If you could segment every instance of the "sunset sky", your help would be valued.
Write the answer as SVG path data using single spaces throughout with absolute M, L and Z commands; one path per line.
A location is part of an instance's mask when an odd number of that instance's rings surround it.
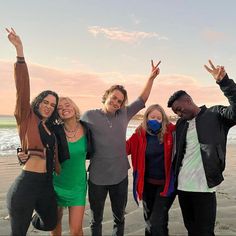
M 171 114 L 171 110 L 165 106 L 169 97 L 175 90 L 184 89 L 191 95 L 198 105 L 227 104 L 226 100 L 222 95 L 218 86 L 203 66 L 210 58 L 216 64 L 224 65 L 230 77 L 236 78 L 236 1 L 232 0 L 221 1 L 217 0 L 200 1 L 188 0 L 49 0 L 35 1 L 31 0 L 9 0 L 0 2 L 0 114 L 13 114 L 15 101 L 15 88 L 13 78 L 13 64 L 15 60 L 15 49 L 8 41 L 5 27 L 13 27 L 20 36 L 23 42 L 26 60 L 29 68 L 31 83 L 31 98 L 35 96 L 42 90 L 49 89 L 57 91 L 59 95 L 70 96 L 84 112 L 88 109 L 101 107 L 101 97 L 105 90 L 112 84 L 123 84 L 127 89 L 130 101 L 134 100 L 140 93 L 150 73 L 151 67 L 150 60 L 162 61 L 160 67 L 161 73 L 154 83 L 152 92 L 147 104 L 159 103 L 165 107 L 167 112 Z

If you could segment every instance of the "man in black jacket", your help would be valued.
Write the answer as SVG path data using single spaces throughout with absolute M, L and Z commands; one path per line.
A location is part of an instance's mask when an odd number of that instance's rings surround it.
M 176 127 L 176 145 L 175 168 L 176 185 L 178 190 L 178 196 L 185 226 L 188 231 L 188 236 L 210 236 L 214 235 L 214 231 L 216 215 L 216 186 L 220 184 L 223 180 L 222 172 L 224 171 L 226 150 L 227 136 L 229 129 L 236 124 L 236 85 L 233 80 L 229 79 L 225 71 L 223 66 L 219 66 L 215 67 L 209 59 L 210 67 L 205 65 L 206 70 L 211 74 L 229 102 L 229 106 L 218 105 L 208 108 L 204 106 L 199 107 L 195 104 L 190 96 L 185 91 L 181 90 L 176 92 L 169 98 L 168 105 L 180 118 L 177 122 Z

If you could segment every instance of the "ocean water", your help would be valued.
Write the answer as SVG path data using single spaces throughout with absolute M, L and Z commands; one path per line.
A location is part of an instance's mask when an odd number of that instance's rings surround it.
M 15 118 L 12 116 L 0 116 L 0 157 L 3 156 L 16 155 L 16 149 L 20 146 L 20 142 L 17 131 Z M 141 123 L 138 121 L 131 121 L 129 125 L 129 127 L 127 131 L 127 137 L 130 137 L 139 123 Z
M 17 131 L 15 119 L 13 116 L 0 116 L 0 157 L 4 156 L 15 155 L 16 155 L 16 150 L 20 145 L 20 143 Z M 140 121 L 136 120 L 131 120 L 128 126 L 127 133 L 127 138 L 129 138 L 135 130 L 135 129 L 140 123 Z M 236 144 L 236 126 L 230 129 L 228 136 L 228 144 Z
M 16 124 L 15 118 L 12 116 L 0 116 L 0 156 L 14 155 L 16 152 L 16 148 L 19 147 L 20 143 L 19 138 L 17 133 Z

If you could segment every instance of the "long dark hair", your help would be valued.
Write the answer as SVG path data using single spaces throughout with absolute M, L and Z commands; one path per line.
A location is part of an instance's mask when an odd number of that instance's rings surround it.
M 46 123 L 50 126 L 54 123 L 56 119 L 58 119 L 57 107 L 58 105 L 59 98 L 56 92 L 50 90 L 46 90 L 42 92 L 37 96 L 35 97 L 31 103 L 31 107 L 32 107 L 34 113 L 41 119 L 42 119 L 42 116 L 39 111 L 39 105 L 43 100 L 46 96 L 51 95 L 55 97 L 56 98 L 56 102 L 54 110 L 51 116 L 47 119 Z

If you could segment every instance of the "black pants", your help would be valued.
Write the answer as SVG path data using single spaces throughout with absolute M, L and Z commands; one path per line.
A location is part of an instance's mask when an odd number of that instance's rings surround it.
M 47 174 L 43 173 L 38 173 L 26 171 L 23 170 L 21 174 L 17 177 L 15 181 L 10 188 L 7 194 L 7 205 L 9 213 L 11 226 L 11 235 L 16 236 L 25 236 L 29 227 L 31 220 L 35 228 L 40 230 L 49 231 L 54 229 L 57 223 L 57 206 L 54 189 L 53 190 L 52 180 L 48 178 Z M 32 217 L 33 210 L 37 211 L 33 218 Z
M 128 176 L 123 181 L 118 184 L 114 185 L 96 185 L 89 181 L 88 187 L 90 207 L 92 215 L 91 226 L 91 230 L 92 236 L 102 236 L 102 224 L 104 208 L 105 201 L 108 193 L 109 193 L 113 215 L 114 220 L 113 231 L 112 235 L 119 236 L 124 236 L 124 229 L 125 219 L 124 215 L 127 202 L 128 184 Z
M 163 185 L 155 185 L 145 182 L 144 186 L 143 197 L 143 204 L 144 218 L 146 223 L 145 234 L 147 236 L 168 236 L 168 213 L 171 206 L 175 198 L 175 196 L 169 197 L 164 197 L 160 196 L 160 192 L 162 192 L 164 187 Z
M 178 196 L 181 209 L 184 221 L 185 226 L 188 232 L 188 236 L 215 236 L 214 231 L 216 216 L 216 194 L 214 193 L 187 192 L 183 191 L 178 191 Z

